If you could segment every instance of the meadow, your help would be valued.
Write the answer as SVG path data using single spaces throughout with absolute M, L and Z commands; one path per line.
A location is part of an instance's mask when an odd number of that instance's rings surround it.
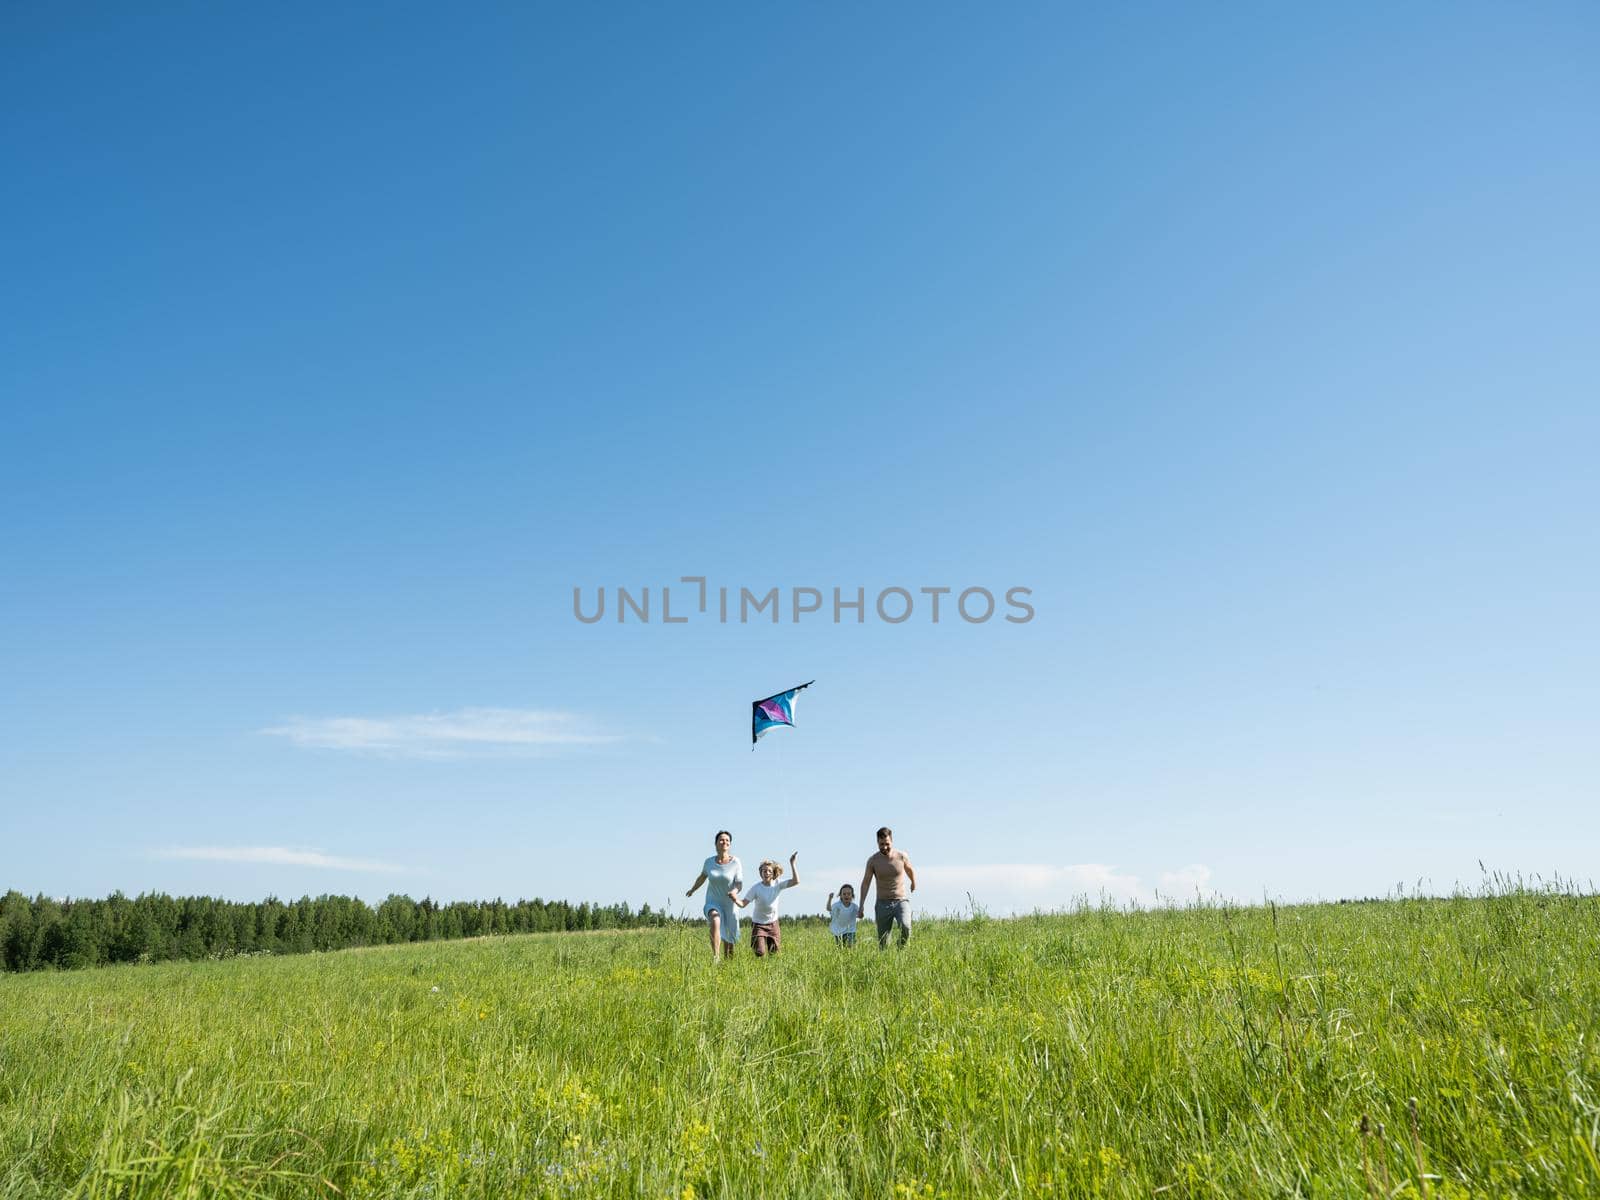
M 781 958 L 712 964 L 702 932 L 683 928 L 491 938 L 292 956 L 0 976 L 0 1196 L 11 1197 L 856 1197 L 901 1200 L 936 1197 L 1571 1197 L 1600 1193 L 1599 901 L 1560 889 L 1495 888 L 1480 896 L 1275 908 L 1092 909 L 1030 918 L 923 920 L 906 950 L 837 949 L 823 928 L 791 928 Z

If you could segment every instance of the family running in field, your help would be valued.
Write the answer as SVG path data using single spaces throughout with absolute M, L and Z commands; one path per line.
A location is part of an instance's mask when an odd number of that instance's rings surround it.
M 705 860 L 700 873 L 685 895 L 692 897 L 703 883 L 708 886 L 703 911 L 709 922 L 709 938 L 714 957 L 731 957 L 740 934 L 736 907 L 753 907 L 751 946 L 757 958 L 778 953 L 781 945 L 778 910 L 782 891 L 799 884 L 795 852 L 789 857 L 789 879 L 780 881 L 785 869 L 773 860 L 764 860 L 759 866 L 760 880 L 741 896 L 744 883 L 742 862 L 731 853 L 732 834 L 722 829 L 714 838 L 716 853 Z M 899 926 L 898 946 L 905 946 L 911 932 L 910 893 L 916 890 L 916 874 L 906 854 L 893 848 L 893 831 L 885 826 L 876 832 L 878 851 L 867 860 L 858 903 L 848 882 L 840 887 L 837 901 L 830 891 L 826 907 L 834 940 L 841 946 L 854 947 L 857 921 L 862 916 L 867 894 L 875 881 L 879 889 L 874 914 L 880 949 L 887 947 L 893 927 Z

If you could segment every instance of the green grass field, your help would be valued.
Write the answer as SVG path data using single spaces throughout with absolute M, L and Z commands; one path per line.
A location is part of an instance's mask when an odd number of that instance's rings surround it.
M 1599 900 L 1512 889 L 1474 898 L 1227 911 L 1215 908 L 921 923 L 907 951 L 837 950 L 822 928 L 791 928 L 781 959 L 712 965 L 702 933 L 686 930 L 546 935 L 309 955 L 0 977 L 0 1194 L 8 1197 L 417 1196 L 865 1197 L 1062 1196 L 1572 1197 L 1600 1193 Z

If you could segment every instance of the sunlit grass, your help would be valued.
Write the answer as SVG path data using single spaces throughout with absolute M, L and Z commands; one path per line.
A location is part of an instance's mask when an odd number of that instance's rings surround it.
M 677 929 L 425 944 L 304 956 L 0 977 L 0 1195 L 41 1197 L 380 1196 L 1214 1196 L 1572 1196 L 1600 1193 L 1596 1034 L 1600 1031 L 1599 901 L 1553 891 L 1507 890 L 1481 897 L 1282 909 L 1101 911 L 1003 921 L 922 921 L 907 951 L 838 950 L 823 928 L 791 928 L 779 959 L 712 965 L 701 932 Z

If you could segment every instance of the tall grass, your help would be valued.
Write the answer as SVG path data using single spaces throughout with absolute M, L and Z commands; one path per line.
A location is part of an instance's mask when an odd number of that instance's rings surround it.
M 0 1194 L 8 1197 L 419 1196 L 868 1197 L 1069 1196 L 1442 1198 L 1600 1194 L 1599 901 L 1558 889 L 1496 888 L 1479 897 L 1282 908 L 1092 911 L 1009 920 L 923 921 L 906 951 L 838 950 L 822 929 L 791 929 L 779 959 L 712 965 L 702 934 L 684 929 L 534 936 L 336 953 L 0 978 Z

